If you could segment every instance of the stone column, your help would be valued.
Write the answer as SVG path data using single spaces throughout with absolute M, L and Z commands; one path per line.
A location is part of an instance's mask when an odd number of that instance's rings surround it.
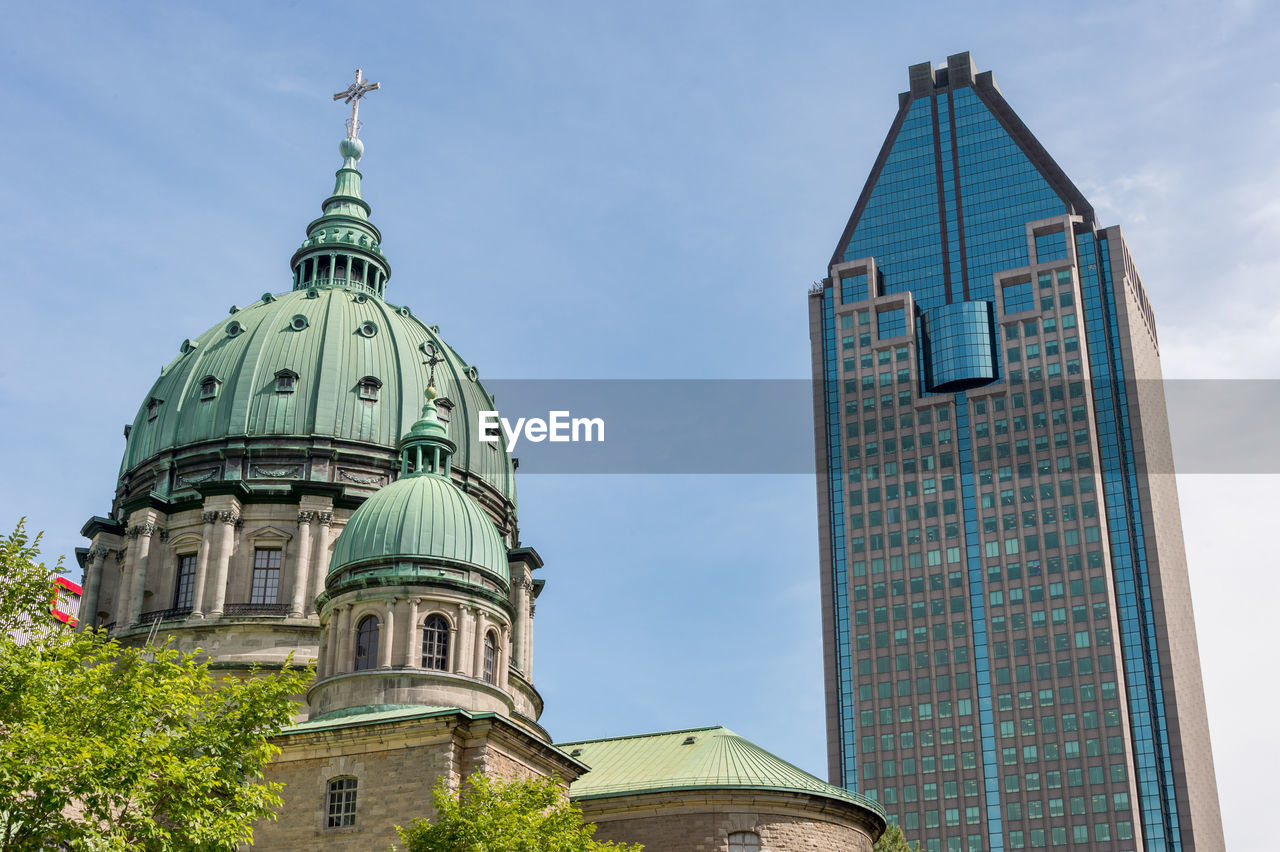
M 93 627 L 95 622 L 98 599 L 104 565 L 108 551 L 106 547 L 98 545 L 89 551 L 89 560 L 86 570 L 82 598 L 77 621 L 77 629 L 82 631 Z
M 298 547 L 295 559 L 293 592 L 289 615 L 295 618 L 302 617 L 310 606 L 306 599 L 310 584 L 311 555 L 312 539 L 311 526 L 317 514 L 311 511 L 300 511 L 298 517 Z
M 316 512 L 316 523 L 311 524 L 313 539 L 311 558 L 311 592 L 304 611 L 307 615 L 314 612 L 314 601 L 324 590 L 327 573 L 329 553 L 328 546 L 333 514 L 329 512 Z
M 209 555 L 210 551 L 214 545 L 214 529 L 219 514 L 215 511 L 206 511 L 201 514 L 204 524 L 201 543 L 197 558 L 197 566 L 193 584 L 193 594 L 191 618 L 202 619 L 204 615 L 204 599 L 208 573 Z
M 505 629 L 500 632 L 495 663 L 495 682 L 501 689 L 508 689 L 508 676 L 510 663 L 511 643 L 510 629 Z
M 450 624 L 449 631 L 449 639 L 448 658 L 446 661 L 446 672 L 455 672 L 459 670 L 462 657 L 461 656 L 459 644 L 460 640 L 460 631 L 456 621 Z
M 218 512 L 218 518 L 222 525 L 220 545 L 215 568 L 212 607 L 208 615 L 213 618 L 221 617 L 224 611 L 230 561 L 234 551 L 236 525 L 239 520 L 239 511 L 232 510 Z
M 319 680 L 327 677 L 327 668 L 328 662 L 332 655 L 328 649 L 329 631 L 327 626 L 323 625 L 321 627 L 317 653 L 316 668 L 316 679 Z
M 383 669 L 390 669 L 392 665 L 392 654 L 395 635 L 394 631 L 396 598 L 392 598 L 386 602 L 386 612 L 384 622 L 381 626 L 380 635 L 379 660 L 379 667 Z
M 519 570 L 519 575 L 512 579 L 514 622 L 512 629 L 514 647 L 513 652 L 513 658 L 517 667 L 523 671 L 524 667 L 525 623 L 527 619 L 528 601 L 528 581 L 524 575 L 525 571 L 522 565 Z
M 121 566 L 114 604 L 114 612 L 113 619 L 116 632 L 127 628 L 126 620 L 127 614 L 129 589 L 131 582 L 133 561 L 136 549 L 126 544 L 125 550 L 117 553 L 117 562 Z
M 409 598 L 408 617 L 405 628 L 405 637 L 406 641 L 403 663 L 406 667 L 417 669 L 421 667 L 421 641 L 418 634 L 417 625 L 419 605 L 421 598 Z
M 483 610 L 478 607 L 475 610 L 475 627 L 473 635 L 474 654 L 473 661 L 473 676 L 478 679 L 483 679 L 484 669 L 484 651 L 487 620 Z
M 526 623 L 525 662 L 523 671 L 526 678 L 532 683 L 533 669 L 533 625 L 536 608 L 535 602 L 531 599 L 528 606 L 528 616 Z
M 128 535 L 134 539 L 137 552 L 134 562 L 134 569 L 130 587 L 127 621 L 131 625 L 140 619 L 146 584 L 151 541 L 151 536 L 156 532 L 156 525 L 149 521 L 142 524 L 136 525 L 129 529 Z
M 457 650 L 454 655 L 453 670 L 456 674 L 466 674 L 465 665 L 473 658 L 473 652 L 471 644 L 474 625 L 472 615 L 473 607 L 466 604 L 460 604 L 458 618 L 459 643 Z
M 335 608 L 335 613 L 338 617 L 337 635 L 333 643 L 335 650 L 335 656 L 333 674 L 337 674 L 353 670 L 354 665 L 353 654 L 353 639 L 351 627 L 351 606 L 344 606 L 339 609 Z

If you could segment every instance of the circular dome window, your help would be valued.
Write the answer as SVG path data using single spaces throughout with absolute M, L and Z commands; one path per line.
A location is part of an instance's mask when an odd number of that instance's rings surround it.
M 364 304 L 367 300 L 367 295 L 360 293 L 358 293 L 353 296 L 353 302 L 359 304 Z
M 289 327 L 296 331 L 300 331 L 307 328 L 309 325 L 309 320 L 305 315 L 297 314 L 292 317 Z
M 399 315 L 406 318 L 411 316 L 411 309 L 407 306 L 402 306 L 396 311 Z
M 182 354 L 186 354 L 192 351 L 196 348 L 196 344 L 191 339 L 184 339 L 180 345 L 180 351 Z
M 269 292 L 265 292 L 260 299 L 264 303 L 270 303 L 275 301 L 275 297 Z
M 307 299 L 317 299 L 319 295 L 319 292 L 317 288 L 311 288 L 307 290 Z
M 467 368 L 466 373 L 468 379 L 472 381 L 476 381 L 478 377 L 478 373 L 477 369 L 473 366 Z
M 226 332 L 229 336 L 234 337 L 240 334 L 244 329 L 242 325 L 237 321 L 231 321 L 226 327 Z
M 362 323 L 357 330 L 360 335 L 367 338 L 372 338 L 377 334 L 378 328 L 376 324 L 371 321 L 367 321 Z
M 429 341 L 424 341 L 418 345 L 421 352 L 429 357 L 436 355 L 436 348 L 433 342 Z

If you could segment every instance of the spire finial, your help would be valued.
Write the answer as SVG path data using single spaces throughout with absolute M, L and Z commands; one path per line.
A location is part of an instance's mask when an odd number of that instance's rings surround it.
M 429 367 L 429 375 L 428 384 L 425 393 L 429 405 L 431 405 L 438 394 L 434 380 L 435 369 L 438 364 L 444 362 L 445 359 L 440 355 L 432 344 L 426 343 L 424 351 L 429 357 L 422 362 Z
M 351 118 L 346 123 L 348 139 L 354 140 L 358 139 L 360 124 L 358 117 L 358 112 L 360 100 L 371 91 L 380 89 L 380 82 L 369 83 L 363 79 L 362 69 L 356 68 L 353 83 L 345 90 L 333 95 L 333 101 L 343 100 L 352 106 Z

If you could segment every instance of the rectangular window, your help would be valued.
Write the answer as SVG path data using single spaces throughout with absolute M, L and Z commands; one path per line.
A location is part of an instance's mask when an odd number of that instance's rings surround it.
M 840 280 L 841 286 L 841 304 L 848 304 L 852 302 L 868 299 L 868 277 L 866 272 L 843 276 Z
M 250 604 L 277 604 L 282 551 L 277 549 L 256 548 L 254 554 L 254 560 Z
M 893 337 L 904 335 L 906 331 L 906 321 L 904 308 L 894 308 L 877 312 L 877 337 L 882 340 Z
M 196 566 L 196 555 L 183 555 L 178 557 L 178 569 L 175 583 L 174 608 L 190 608 L 192 604 Z
M 332 780 L 328 785 L 327 819 L 326 828 L 335 828 L 346 827 L 355 825 L 357 785 L 357 779 L 353 777 L 345 777 Z
M 1032 290 L 1032 284 L 1029 280 L 1003 287 L 1004 314 L 1011 314 L 1034 309 L 1035 305 Z

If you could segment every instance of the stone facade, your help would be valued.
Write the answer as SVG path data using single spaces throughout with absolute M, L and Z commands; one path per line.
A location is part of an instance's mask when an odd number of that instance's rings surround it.
M 504 779 L 556 776 L 567 785 L 587 768 L 551 746 L 539 736 L 492 714 L 476 714 L 455 710 L 421 709 L 353 716 L 323 724 L 305 724 L 276 740 L 283 753 L 268 767 L 267 780 L 284 784 L 284 804 L 275 821 L 260 824 L 255 830 L 255 845 L 272 850 L 358 850 L 385 849 L 396 840 L 395 826 L 433 816 L 430 792 L 442 778 L 452 789 L 476 771 Z M 352 826 L 328 827 L 329 783 L 336 778 L 356 778 L 356 809 Z
M 731 832 L 753 832 L 760 837 L 760 848 L 774 852 L 810 852 L 814 850 L 846 850 L 850 852 L 869 852 L 883 828 L 866 809 L 800 793 L 735 790 L 701 790 L 611 797 L 578 801 L 587 820 L 597 824 L 596 840 L 640 843 L 653 852 L 727 852 Z

